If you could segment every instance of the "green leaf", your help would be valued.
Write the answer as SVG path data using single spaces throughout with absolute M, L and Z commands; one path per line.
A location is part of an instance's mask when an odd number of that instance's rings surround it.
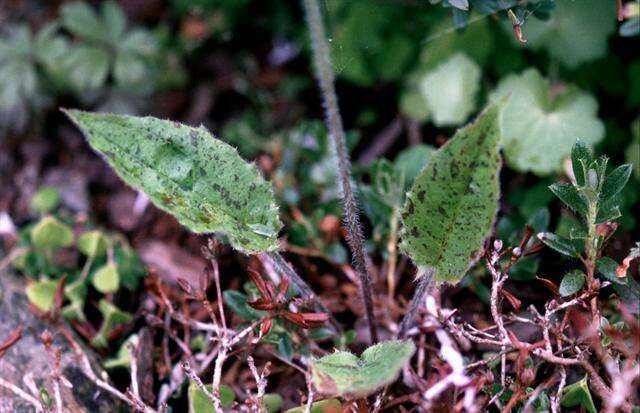
M 502 79 L 490 97 L 491 101 L 508 97 L 508 101 L 501 114 L 500 119 L 503 146 L 507 162 L 513 168 L 522 172 L 531 171 L 538 175 L 547 175 L 560 170 L 564 159 L 568 157 L 575 142 L 579 137 L 586 144 L 594 145 L 604 137 L 604 125 L 597 117 L 598 102 L 589 94 L 571 87 L 553 97 L 548 83 L 536 69 L 529 69 L 518 75 L 511 75 Z
M 576 248 L 572 242 L 572 241 L 562 236 L 553 233 L 547 232 L 542 232 L 537 235 L 539 240 L 549 247 L 564 255 L 572 257 L 577 257 L 581 254 Z
M 593 155 L 590 148 L 579 138 L 574 145 L 571 152 L 572 169 L 578 186 L 584 186 L 586 182 L 586 168 L 593 162 Z
M 102 231 L 96 230 L 92 230 L 82 234 L 78 237 L 77 244 L 78 250 L 88 257 L 95 258 L 103 256 L 106 253 L 108 245 L 108 239 Z
M 242 319 L 246 321 L 253 321 L 262 318 L 266 313 L 254 309 L 247 304 L 248 296 L 242 293 L 234 290 L 228 290 L 223 292 L 224 301 L 227 306 Z
M 583 406 L 589 413 L 598 413 L 588 387 L 588 376 L 585 376 L 583 379 L 565 387 L 561 400 L 562 406 L 567 407 Z
M 476 108 L 476 95 L 480 86 L 481 68 L 472 60 L 463 53 L 456 53 L 434 69 L 424 74 L 422 79 L 419 83 L 419 89 L 426 104 L 428 113 L 436 126 L 453 126 L 462 124 Z
M 87 321 L 84 312 L 84 307 L 87 290 L 86 281 L 80 278 L 66 285 L 64 291 L 65 296 L 71 303 L 63 307 L 61 312 L 63 317 L 68 320 L 77 319 L 81 321 Z
M 284 401 L 282 397 L 278 394 L 272 393 L 266 393 L 263 398 L 263 402 L 268 413 L 274 413 L 278 412 L 281 408 Z
M 42 311 L 46 312 L 51 310 L 53 307 L 56 290 L 57 290 L 58 282 L 54 280 L 48 281 L 38 281 L 30 283 L 26 288 L 26 294 L 29 302 Z
M 621 204 L 619 197 L 615 197 L 600 202 L 598 205 L 598 211 L 596 219 L 596 224 L 614 220 L 620 217 L 621 213 L 619 208 L 620 202 Z
M 420 144 L 403 150 L 397 155 L 394 161 L 394 168 L 399 176 L 403 176 L 405 184 L 408 189 L 424 167 L 429 161 L 432 155 L 435 150 L 431 145 Z
M 104 294 L 111 293 L 118 291 L 120 284 L 120 278 L 118 269 L 115 264 L 108 263 L 96 270 L 96 271 L 93 275 L 92 282 L 96 290 Z
M 137 345 L 138 341 L 138 337 L 135 333 L 127 338 L 121 345 L 116 353 L 115 357 L 107 359 L 103 364 L 105 369 L 112 369 L 124 367 L 125 368 L 129 368 L 131 361 L 131 353 L 128 347 L 130 344 Z
M 74 87 L 76 92 L 91 91 L 101 88 L 106 82 L 109 70 L 109 56 L 105 50 L 87 45 L 82 44 L 71 49 L 65 57 L 65 65 L 69 73 L 68 76 Z
M 39 221 L 33 228 L 31 234 L 31 240 L 34 247 L 38 249 L 50 249 L 55 250 L 62 247 L 67 247 L 73 244 L 73 233 L 71 227 L 59 221 L 52 216 L 46 216 Z
M 606 280 L 610 281 L 615 284 L 626 285 L 628 278 L 626 277 L 617 277 L 616 271 L 619 265 L 616 261 L 609 257 L 602 257 L 597 260 L 597 269 L 599 274 L 603 276 Z
M 104 27 L 97 15 L 88 3 L 77 1 L 78 2 L 66 3 L 61 7 L 60 12 L 62 23 L 66 29 L 76 36 L 97 42 L 109 40 L 105 35 L 104 31 Z
M 569 184 L 556 183 L 549 186 L 549 189 L 564 203 L 573 210 L 583 215 L 587 214 L 588 207 L 587 206 L 587 202 L 573 185 Z
M 98 307 L 102 315 L 103 319 L 100 329 L 90 342 L 95 347 L 103 347 L 101 348 L 108 347 L 109 335 L 117 326 L 128 323 L 133 319 L 132 315 L 121 310 L 105 299 L 100 299 Z
M 311 408 L 311 413 L 342 413 L 342 405 L 339 400 L 334 398 L 335 399 L 327 399 L 319 401 L 312 403 Z M 306 406 L 300 406 L 287 410 L 283 413 L 304 413 Z
M 65 112 L 83 132 L 93 149 L 99 152 L 128 184 L 146 193 L 156 206 L 172 214 L 184 225 L 196 233 L 222 232 L 226 234 L 235 248 L 249 254 L 278 249 L 277 235 L 281 227 L 271 185 L 265 181 L 255 166 L 244 161 L 231 146 L 215 138 L 203 128 L 195 128 L 177 123 L 150 117 L 135 117 L 115 115 L 104 115 L 71 110 Z
M 578 2 L 572 1 L 555 1 L 556 7 L 548 20 L 532 19 L 527 19 L 524 29 L 524 33 L 528 41 L 527 45 L 537 50 L 545 48 L 552 57 L 572 69 L 584 62 L 590 61 L 605 55 L 607 51 L 608 38 L 615 30 L 615 8 L 600 0 L 582 0 Z M 513 31 L 511 24 L 505 24 L 505 29 Z
M 352 397 L 365 397 L 385 385 L 395 381 L 405 363 L 409 360 L 415 351 L 415 347 L 412 341 L 404 341 L 394 340 L 377 344 L 365 350 L 360 358 L 349 352 L 339 351 L 311 362 L 312 378 L 315 387 L 320 393 Z
M 601 199 L 606 200 L 610 199 L 619 193 L 623 189 L 630 177 L 632 172 L 632 167 L 629 163 L 615 168 L 604 180 L 600 195 Z
M 55 209 L 59 205 L 60 199 L 60 194 L 58 190 L 54 187 L 44 186 L 38 189 L 38 190 L 31 200 L 30 205 L 32 210 L 36 211 L 39 214 L 43 214 L 48 213 Z
M 101 15 L 104 25 L 104 29 L 106 33 L 113 42 L 117 42 L 124 34 L 126 27 L 126 17 L 121 7 L 114 1 L 104 1 L 101 6 Z
M 581 290 L 585 283 L 585 275 L 582 271 L 578 270 L 574 270 L 564 275 L 561 281 L 559 289 L 560 295 L 564 297 L 570 296 L 576 293 Z
M 437 280 L 441 282 L 458 282 L 473 263 L 485 238 L 489 235 L 498 209 L 499 187 L 498 177 L 501 165 L 499 150 L 500 137 L 497 122 L 500 105 L 495 104 L 488 107 L 475 122 L 457 132 L 449 142 L 433 154 L 428 164 L 415 180 L 402 212 L 403 223 L 401 247 L 419 267 L 435 267 L 437 271 Z
M 207 396 L 198 386 L 195 382 L 190 381 L 188 392 L 189 406 L 189 413 L 215 413 L 214 405 Z M 231 407 L 235 399 L 235 394 L 231 388 L 224 385 L 220 385 L 219 392 L 220 401 L 222 407 L 227 408 Z M 210 384 L 204 386 L 208 391 L 212 391 L 212 385 Z

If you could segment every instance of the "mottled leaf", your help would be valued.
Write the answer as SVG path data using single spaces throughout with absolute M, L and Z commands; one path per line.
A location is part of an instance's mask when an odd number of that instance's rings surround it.
M 419 267 L 436 267 L 438 282 L 458 282 L 475 260 L 485 238 L 489 235 L 498 209 L 499 187 L 498 176 L 501 164 L 499 149 L 500 138 L 497 120 L 501 105 L 495 104 L 487 108 L 474 123 L 458 131 L 450 141 L 433 154 L 428 164 L 415 180 L 403 210 L 402 248 Z
M 135 117 L 115 115 L 104 115 L 73 110 L 65 112 L 81 129 L 92 147 L 103 155 L 107 161 L 127 183 L 147 194 L 156 206 L 174 215 L 184 226 L 197 233 L 221 232 L 227 234 L 234 247 L 245 252 L 254 253 L 278 249 L 277 235 L 281 225 L 270 184 L 265 181 L 256 167 L 244 161 L 231 146 L 215 138 L 203 128 L 195 128 L 177 123 L 150 117 Z
M 588 207 L 587 204 L 587 200 L 583 198 L 576 188 L 576 187 L 571 184 L 556 183 L 549 186 L 549 189 L 561 200 L 569 207 L 574 211 L 578 212 L 584 216 L 587 212 Z
M 586 144 L 592 145 L 599 142 L 604 136 L 604 125 L 597 117 L 598 102 L 589 94 L 570 86 L 563 91 L 552 95 L 549 84 L 536 69 L 529 69 L 518 75 L 510 75 L 501 80 L 496 89 L 491 95 L 492 100 L 508 97 L 508 101 L 501 114 L 500 119 L 503 146 L 507 163 L 514 169 L 524 172 L 531 171 L 538 175 L 546 175 L 560 170 L 564 159 L 568 157 L 575 142 L 579 138 Z
M 602 200 L 607 200 L 615 196 L 623 189 L 630 177 L 632 172 L 632 165 L 626 164 L 615 168 L 610 174 L 606 176 L 603 182 L 600 196 Z
M 313 383 L 320 393 L 354 397 L 365 397 L 371 394 L 381 387 L 394 381 L 404 365 L 411 357 L 415 351 L 415 347 L 412 341 L 403 341 L 396 340 L 379 343 L 364 351 L 361 357 L 345 351 L 338 351 L 334 353 L 313 361 L 311 365 Z

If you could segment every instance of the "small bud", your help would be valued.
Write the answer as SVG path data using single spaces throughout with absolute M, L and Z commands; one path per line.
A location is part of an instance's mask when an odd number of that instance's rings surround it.
M 498 252 L 502 250 L 503 244 L 501 240 L 497 239 L 494 242 L 494 249 L 497 253 Z
M 41 341 L 42 341 L 45 346 L 45 347 L 49 347 L 52 345 L 53 341 L 53 337 L 49 330 L 47 329 L 46 328 L 40 336 Z
M 588 176 L 588 183 L 591 188 L 596 189 L 598 185 L 598 177 L 597 172 L 593 169 L 589 169 L 587 174 Z

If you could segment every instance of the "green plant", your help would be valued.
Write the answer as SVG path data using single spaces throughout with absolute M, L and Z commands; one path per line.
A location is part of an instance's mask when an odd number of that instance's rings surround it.
M 313 383 L 319 391 L 325 394 L 355 397 L 364 397 L 371 394 L 383 386 L 394 381 L 404 365 L 411 357 L 416 349 L 412 341 L 400 341 L 396 340 L 379 343 L 366 349 L 360 357 L 345 351 L 339 351 L 313 361 L 311 367 Z

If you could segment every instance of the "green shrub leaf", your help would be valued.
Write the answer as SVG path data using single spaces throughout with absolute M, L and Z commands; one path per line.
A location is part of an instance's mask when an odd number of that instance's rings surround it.
M 436 267 L 438 282 L 458 282 L 473 262 L 477 252 L 490 232 L 498 209 L 499 187 L 498 176 L 501 164 L 499 153 L 500 138 L 497 121 L 500 105 L 494 104 L 485 110 L 474 123 L 458 131 L 450 141 L 433 154 L 428 164 L 415 180 L 403 210 L 402 248 L 419 267 Z
M 215 409 L 212 403 L 207 396 L 198 386 L 195 382 L 191 381 L 188 389 L 189 409 L 189 413 L 216 413 Z M 227 408 L 231 407 L 235 399 L 235 394 L 232 389 L 224 385 L 220 385 L 219 392 L 219 396 L 222 407 Z M 204 386 L 210 393 L 213 389 L 211 384 Z
M 576 188 L 571 184 L 556 183 L 549 186 L 549 189 L 564 203 L 573 210 L 583 215 L 586 215 L 588 209 L 587 202 L 581 195 Z
M 588 378 L 586 375 L 584 378 L 572 384 L 565 387 L 561 400 L 562 406 L 567 407 L 583 406 L 589 413 L 596 413 L 597 411 L 588 386 Z
M 510 75 L 501 80 L 490 98 L 497 99 L 509 96 L 508 101 L 502 112 L 500 121 L 502 136 L 502 143 L 508 165 L 521 172 L 531 171 L 538 175 L 546 175 L 561 170 L 563 160 L 569 156 L 572 147 L 578 138 L 591 145 L 600 141 L 604 136 L 604 125 L 596 116 L 598 107 L 597 102 L 591 95 L 571 87 L 552 98 L 548 82 L 536 69 L 529 69 L 518 75 Z
M 630 177 L 632 172 L 632 167 L 629 163 L 616 168 L 608 175 L 606 177 L 603 182 L 600 197 L 604 200 L 609 200 L 619 193 L 623 189 Z
M 311 366 L 312 372 L 312 379 L 315 386 L 321 393 L 343 396 L 364 397 L 371 394 L 381 387 L 394 381 L 404 365 L 411 357 L 415 351 L 415 347 L 412 341 L 403 341 L 396 340 L 379 343 L 364 351 L 360 358 L 349 352 L 339 351 L 313 361 Z
M 553 233 L 547 232 L 542 232 L 537 235 L 538 239 L 542 242 L 547 246 L 551 248 L 564 255 L 572 257 L 577 257 L 581 254 L 579 251 L 572 242 L 572 241 L 564 237 Z
M 574 294 L 581 290 L 585 283 L 585 275 L 582 271 L 578 270 L 574 270 L 564 275 L 564 277 L 562 278 L 559 290 L 561 296 L 566 297 Z
M 196 128 L 150 117 L 135 117 L 115 115 L 104 115 L 72 110 L 65 112 L 81 129 L 92 147 L 103 155 L 107 161 L 129 185 L 145 192 L 158 207 L 172 214 L 185 226 L 197 233 L 221 232 L 227 234 L 234 247 L 249 254 L 278 249 L 277 235 L 281 225 L 270 184 L 265 181 L 256 167 L 244 161 L 231 146 L 215 138 L 202 127 Z
M 331 399 L 327 399 L 312 403 L 311 408 L 311 413 L 342 413 L 342 405 L 338 399 L 333 398 Z M 300 406 L 287 410 L 283 413 L 304 413 L 306 406 Z

